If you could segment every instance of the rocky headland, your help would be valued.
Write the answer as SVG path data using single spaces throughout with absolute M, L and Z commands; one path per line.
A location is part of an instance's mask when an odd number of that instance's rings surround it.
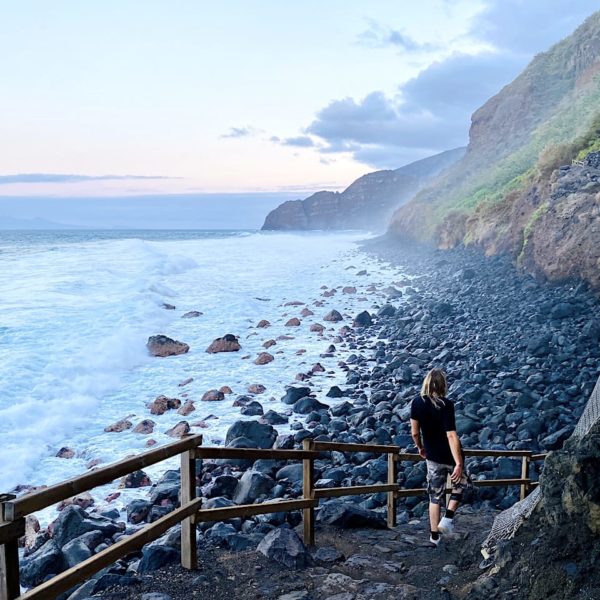
M 432 179 L 463 156 L 465 148 L 457 148 L 415 162 L 393 170 L 384 170 L 366 174 L 355 181 L 342 192 L 320 191 L 303 200 L 287 201 L 269 213 L 262 228 L 264 230 L 321 230 L 352 229 L 382 231 L 387 227 L 393 211 L 413 197 L 416 192 Z
M 351 351 L 338 366 L 346 372 L 346 385 L 332 387 L 326 395 L 316 398 L 310 378 L 290 386 L 278 405 L 251 420 L 238 421 L 228 430 L 225 443 L 229 447 L 295 448 L 308 438 L 343 442 L 393 444 L 413 451 L 409 430 L 409 406 L 428 368 L 439 366 L 446 370 L 457 409 L 457 427 L 466 448 L 558 450 L 571 434 L 599 374 L 600 343 L 600 304 L 585 283 L 549 286 L 516 271 L 507 257 L 486 258 L 476 251 L 459 249 L 444 252 L 414 246 L 402 247 L 386 238 L 366 243 L 363 250 L 403 269 L 404 279 L 387 288 L 366 313 L 349 325 L 338 321 L 339 331 L 323 334 L 324 354 L 344 345 Z M 437 554 L 427 543 L 427 498 L 413 497 L 399 503 L 397 529 L 385 531 L 386 494 L 339 498 L 323 501 L 317 513 L 316 549 L 306 549 L 296 531 L 302 520 L 299 512 L 271 514 L 198 526 L 202 571 L 194 575 L 177 569 L 179 536 L 177 529 L 139 553 L 100 573 L 72 595 L 72 600 L 97 594 L 128 599 L 159 591 L 175 598 L 210 592 L 216 599 L 231 593 L 233 572 L 248 586 L 244 596 L 287 599 L 427 598 L 474 597 L 499 583 L 472 585 L 478 578 L 479 546 L 496 511 L 511 506 L 518 498 L 518 488 L 480 488 L 459 522 L 459 538 Z M 22 563 L 22 584 L 31 586 L 95 553 L 179 505 L 180 472 L 171 469 L 154 483 L 142 472 L 124 479 L 122 487 L 146 486 L 150 494 L 128 503 L 125 515 L 86 494 L 63 507 L 54 523 L 42 530 L 30 519 Z M 220 460 L 198 461 L 196 486 L 206 508 L 299 497 L 302 489 L 301 464 L 270 461 Z M 387 480 L 387 460 L 368 453 L 344 454 L 334 452 L 315 463 L 317 487 L 370 484 Z M 467 462 L 475 479 L 520 477 L 520 462 L 509 459 L 473 458 Z M 424 463 L 400 463 L 399 483 L 405 487 L 422 487 L 425 479 Z M 261 403 L 247 395 L 233 401 L 246 409 Z M 289 421 L 292 433 L 278 434 L 277 424 Z M 182 405 L 165 399 L 165 410 L 182 409 Z M 222 402 L 228 390 L 211 390 Z M 172 563 L 168 581 L 160 569 Z M 531 468 L 534 480 L 539 476 L 540 463 Z

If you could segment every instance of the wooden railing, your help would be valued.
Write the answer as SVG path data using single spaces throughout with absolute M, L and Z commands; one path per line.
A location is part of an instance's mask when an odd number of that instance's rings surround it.
M 49 600 L 81 583 L 97 572 L 155 540 L 181 522 L 181 563 L 184 568 L 195 569 L 197 565 L 196 523 L 218 521 L 261 514 L 302 510 L 304 538 L 305 544 L 314 545 L 315 522 L 314 509 L 322 498 L 379 493 L 387 493 L 387 522 L 389 527 L 396 526 L 396 509 L 398 498 L 426 494 L 425 488 L 402 489 L 397 482 L 398 462 L 424 460 L 417 454 L 402 453 L 397 446 L 304 441 L 302 450 L 254 449 L 238 449 L 219 447 L 202 447 L 202 435 L 193 435 L 173 443 L 115 463 L 53 486 L 18 497 L 8 495 L 0 496 L 0 600 Z M 179 455 L 181 463 L 181 498 L 180 507 L 130 535 L 124 537 L 109 547 L 23 594 L 20 593 L 18 540 L 25 532 L 25 516 L 141 469 Z M 303 498 L 295 500 L 272 501 L 221 508 L 202 509 L 202 498 L 196 498 L 196 460 L 205 458 L 232 459 L 272 459 L 280 461 L 303 460 Z M 314 461 L 318 458 L 326 459 L 330 451 L 388 454 L 388 483 L 346 487 L 314 488 Z M 522 499 L 537 484 L 529 479 L 529 466 L 532 461 L 544 459 L 546 455 L 523 451 L 465 450 L 465 456 L 507 457 L 522 458 L 521 477 L 517 479 L 483 480 L 474 482 L 476 486 L 501 486 L 520 485 Z

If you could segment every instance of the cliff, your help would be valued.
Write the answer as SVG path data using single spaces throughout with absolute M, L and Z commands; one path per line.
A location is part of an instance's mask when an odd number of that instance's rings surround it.
M 598 266 L 599 228 L 598 161 L 594 154 L 600 147 L 600 13 L 595 13 L 569 37 L 537 56 L 519 76 L 473 114 L 468 146 L 465 156 L 413 199 L 394 213 L 389 232 L 399 237 L 436 242 L 442 249 L 462 244 L 480 247 L 488 254 L 507 252 L 526 270 L 553 280 L 582 277 L 599 289 Z
M 320 191 L 303 200 L 287 201 L 269 213 L 262 228 L 264 230 L 296 230 L 369 229 L 382 230 L 387 226 L 394 210 L 413 196 L 423 185 L 462 157 L 464 153 L 464 148 L 457 148 L 404 166 L 395 170 L 384 170 L 366 174 L 355 181 L 342 192 Z

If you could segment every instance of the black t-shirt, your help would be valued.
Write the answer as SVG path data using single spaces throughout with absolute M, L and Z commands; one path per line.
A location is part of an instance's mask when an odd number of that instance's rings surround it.
M 454 402 L 446 398 L 438 400 L 443 405 L 438 409 L 427 397 L 423 398 L 419 396 L 411 402 L 411 418 L 419 422 L 427 459 L 442 464 L 455 465 L 446 433 L 456 430 Z

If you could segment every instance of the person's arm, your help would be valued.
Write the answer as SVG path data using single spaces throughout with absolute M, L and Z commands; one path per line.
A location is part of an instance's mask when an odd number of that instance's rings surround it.
M 461 445 L 457 432 L 455 430 L 451 431 L 447 431 L 447 435 L 452 455 L 456 465 L 451 476 L 451 481 L 454 483 L 459 483 L 462 477 L 463 471 L 463 463 Z
M 411 418 L 410 423 L 411 421 L 411 434 L 417 448 L 420 456 L 425 459 L 426 458 L 425 451 L 422 441 L 421 437 L 420 428 L 419 422 L 415 419 Z

